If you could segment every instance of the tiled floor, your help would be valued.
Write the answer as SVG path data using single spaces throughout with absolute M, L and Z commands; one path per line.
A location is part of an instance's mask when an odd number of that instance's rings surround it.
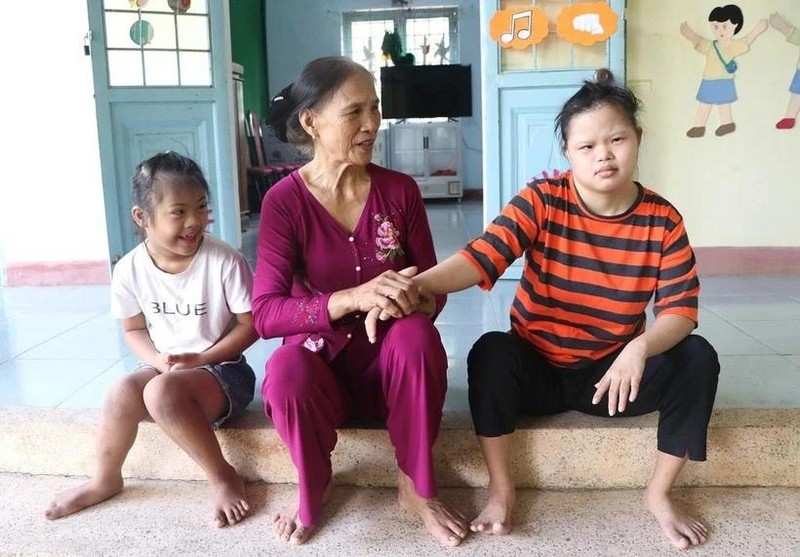
M 117 325 L 108 312 L 109 287 L 0 288 L 0 406 L 98 407 L 108 386 L 136 363 L 124 344 Z M 722 371 L 716 406 L 760 408 L 800 407 L 800 277 L 707 277 L 702 279 L 700 333 L 709 339 L 721 355 Z M 517 282 L 502 280 L 488 293 L 473 289 L 453 295 L 437 323 L 450 358 L 449 387 L 446 410 L 467 410 L 465 357 L 473 342 L 484 332 L 508 327 L 507 311 Z M 482 230 L 481 203 L 428 202 L 427 206 L 438 258 L 445 258 Z M 260 341 L 245 353 L 255 369 L 263 376 L 263 364 L 280 341 Z M 245 235 L 244 249 L 253 264 L 255 241 L 254 226 Z M 260 407 L 260 400 L 255 400 L 252 407 Z

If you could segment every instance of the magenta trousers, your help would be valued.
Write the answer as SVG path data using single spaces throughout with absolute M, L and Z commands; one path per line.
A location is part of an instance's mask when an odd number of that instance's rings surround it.
M 439 431 L 447 385 L 447 357 L 437 330 L 425 315 L 416 313 L 393 322 L 384 336 L 374 345 L 369 343 L 362 327 L 354 332 L 351 342 L 330 364 L 317 354 L 299 345 L 284 345 L 277 349 L 266 364 L 266 374 L 262 389 L 265 411 L 288 448 L 298 472 L 299 488 L 299 518 L 304 526 L 316 526 L 321 511 L 323 494 L 332 476 L 331 455 L 337 441 L 336 429 L 350 418 L 385 420 L 399 468 L 412 480 L 418 495 L 427 498 L 436 496 L 432 449 Z

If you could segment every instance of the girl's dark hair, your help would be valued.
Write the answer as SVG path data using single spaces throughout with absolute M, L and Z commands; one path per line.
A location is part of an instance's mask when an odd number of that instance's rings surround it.
M 736 25 L 734 35 L 738 34 L 743 25 L 743 12 L 737 5 L 731 4 L 720 7 L 715 7 L 710 13 L 708 19 L 709 22 L 724 22 L 729 21 Z
M 181 188 L 186 187 L 200 187 L 206 195 L 210 197 L 209 186 L 199 166 L 191 159 L 173 151 L 167 151 L 153 156 L 139 163 L 136 168 L 132 179 L 133 199 L 133 204 L 142 208 L 147 216 L 152 215 L 154 207 L 163 199 L 166 184 L 169 183 L 169 187 Z M 176 179 L 173 180 L 160 180 L 167 175 Z
M 372 74 L 360 64 L 341 56 L 317 58 L 305 65 L 293 83 L 285 87 L 271 100 L 267 120 L 269 125 L 279 140 L 298 146 L 310 146 L 313 138 L 301 127 L 298 114 L 305 109 L 318 107 L 330 100 L 341 85 L 352 76 L 360 73 L 373 79 Z
M 566 149 L 569 125 L 572 119 L 577 115 L 604 105 L 610 105 L 616 108 L 629 122 L 637 132 L 642 131 L 637 119 L 637 114 L 641 106 L 639 99 L 627 88 L 615 84 L 612 72 L 605 68 L 597 71 L 595 77 L 596 81 L 584 81 L 583 85 L 573 96 L 568 99 L 555 119 L 555 133 L 561 137 L 562 149 Z

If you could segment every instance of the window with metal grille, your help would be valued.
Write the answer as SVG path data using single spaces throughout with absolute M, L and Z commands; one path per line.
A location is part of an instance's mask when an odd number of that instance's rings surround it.
M 380 67 L 393 65 L 391 60 L 384 56 L 381 48 L 385 32 L 396 31 L 400 38 L 403 54 L 409 52 L 414 55 L 416 65 L 456 64 L 459 60 L 458 43 L 458 8 L 440 8 L 390 9 L 351 11 L 343 13 L 342 54 L 365 66 L 375 76 L 377 89 L 380 97 Z

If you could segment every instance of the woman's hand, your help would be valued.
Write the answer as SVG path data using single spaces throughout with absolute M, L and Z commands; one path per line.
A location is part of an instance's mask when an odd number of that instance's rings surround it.
M 376 306 L 367 313 L 364 324 L 368 338 L 370 343 L 375 343 L 377 339 L 377 321 L 385 321 L 392 317 L 387 311 L 380 307 Z M 437 309 L 435 296 L 431 294 L 422 291 L 418 291 L 419 299 L 418 311 L 425 313 L 429 318 L 433 317 Z
M 646 347 L 644 342 L 637 338 L 632 341 L 625 346 L 601 380 L 595 385 L 596 391 L 591 403 L 597 405 L 606 393 L 608 393 L 608 408 L 609 416 L 614 416 L 616 411 L 624 412 L 628 403 L 634 402 L 637 397 L 645 365 L 646 355 Z
M 350 290 L 349 294 L 352 311 L 368 312 L 374 308 L 379 308 L 391 317 L 398 318 L 416 311 L 420 302 L 418 290 L 411 278 L 417 273 L 417 266 L 412 266 L 398 272 L 392 271 L 387 271 L 369 281 Z

